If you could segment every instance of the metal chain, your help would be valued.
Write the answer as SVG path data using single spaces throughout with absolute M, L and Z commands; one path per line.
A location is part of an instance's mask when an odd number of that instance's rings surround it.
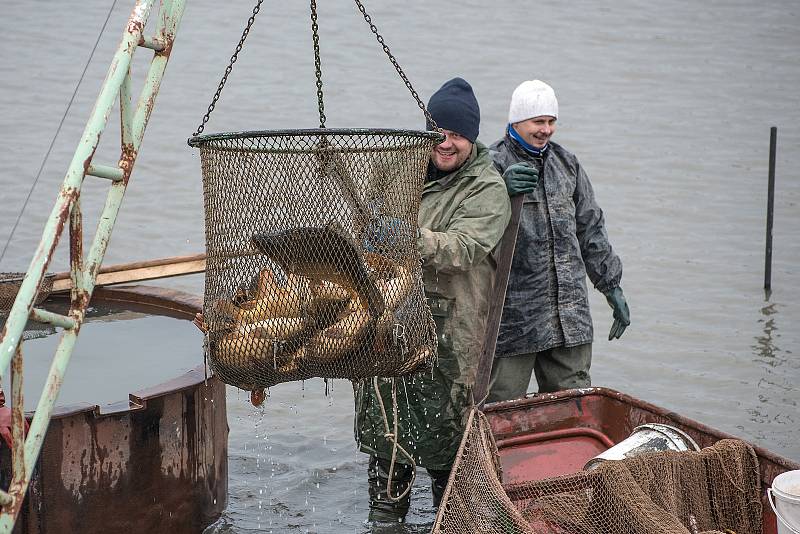
M 438 130 L 439 128 L 405 74 L 394 56 L 387 45 L 385 44 L 384 39 L 379 33 L 371 18 L 367 13 L 364 6 L 360 0 L 354 0 L 374 35 L 397 72 L 400 76 L 416 101 L 418 107 L 422 110 L 427 121 L 432 126 L 434 130 Z
M 202 133 L 206 124 L 210 117 L 221 94 L 222 90 L 233 67 L 233 64 L 237 61 L 239 52 L 242 50 L 244 43 L 254 22 L 255 18 L 259 11 L 263 0 L 258 0 L 256 5 L 253 9 L 252 14 L 249 18 L 246 26 L 239 41 L 234 53 L 231 58 L 212 100 L 202 121 L 193 135 L 195 137 Z
M 316 0 L 311 0 L 310 4 L 311 10 L 312 30 L 316 80 L 317 94 L 320 123 L 320 128 L 325 128 L 326 117 L 324 112 L 323 89 L 320 53 L 318 29 L 316 5 Z

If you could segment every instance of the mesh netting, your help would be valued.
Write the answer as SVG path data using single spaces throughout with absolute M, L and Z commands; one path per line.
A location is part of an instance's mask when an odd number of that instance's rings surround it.
M 374 376 L 399 376 L 431 363 L 436 352 L 433 320 L 424 299 L 420 261 L 416 246 L 417 217 L 424 174 L 432 147 L 441 140 L 434 131 L 316 129 L 209 135 L 190 139 L 190 145 L 200 148 L 204 188 L 207 259 L 204 316 L 209 331 L 207 346 L 211 369 L 225 382 L 247 390 L 312 377 L 355 379 Z
M 473 410 L 433 531 L 438 534 L 449 533 L 509 534 L 514 533 L 610 533 L 625 534 L 670 533 L 693 534 L 719 532 L 742 534 L 760 534 L 762 530 L 762 514 L 757 456 L 750 446 L 740 440 L 723 440 L 701 451 L 647 453 L 618 461 L 606 461 L 587 471 L 536 481 L 506 485 L 502 484 L 498 452 L 485 415 Z
M 25 274 L 18 272 L 2 272 L 0 275 L 0 317 L 4 316 L 12 307 Z M 34 305 L 37 305 L 47 298 L 52 290 L 54 278 L 54 274 L 46 274 L 41 281 Z

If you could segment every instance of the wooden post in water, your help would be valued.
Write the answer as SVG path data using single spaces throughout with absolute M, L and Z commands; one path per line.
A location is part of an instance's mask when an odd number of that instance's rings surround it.
M 764 290 L 771 291 L 771 285 L 772 242 L 773 226 L 774 198 L 775 172 L 776 148 L 777 127 L 773 126 L 770 130 L 769 164 L 768 177 L 768 193 L 767 212 L 766 235 L 765 269 Z

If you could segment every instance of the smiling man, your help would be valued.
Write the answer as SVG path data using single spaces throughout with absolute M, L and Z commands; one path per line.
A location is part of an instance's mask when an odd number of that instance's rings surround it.
M 552 140 L 558 117 L 558 102 L 552 87 L 538 79 L 521 83 L 512 93 L 506 135 L 490 147 L 494 164 L 505 180 L 510 196 L 525 195 L 493 367 L 489 402 L 518 398 L 526 393 L 532 374 L 536 377 L 539 393 L 589 386 L 593 333 L 586 282 L 587 273 L 594 286 L 606 296 L 614 317 L 608 340 L 619 338 L 630 323 L 629 310 L 621 288 L 622 264 L 609 243 L 602 211 L 596 202 L 591 184 L 576 156 Z
M 472 401 L 472 393 L 488 310 L 489 292 L 496 266 L 490 254 L 500 241 L 510 217 L 510 202 L 503 180 L 493 166 L 487 147 L 478 141 L 480 110 L 471 86 L 460 77 L 447 82 L 429 99 L 428 110 L 446 139 L 432 150 L 418 216 L 419 236 L 416 243 L 422 259 L 425 293 L 434 319 L 438 348 L 437 364 L 434 369 L 420 372 L 397 383 L 398 441 L 430 475 L 434 506 L 438 506 L 457 452 Z M 370 454 L 369 470 L 370 520 L 402 522 L 411 504 L 408 491 L 412 481 L 412 469 L 402 454 L 396 454 L 396 462 L 391 470 L 392 445 L 386 438 L 381 406 L 369 381 L 361 381 L 356 387 L 356 438 L 362 451 Z M 390 381 L 382 381 L 380 387 L 383 404 L 391 415 L 392 397 Z M 390 426 L 395 422 L 389 414 Z

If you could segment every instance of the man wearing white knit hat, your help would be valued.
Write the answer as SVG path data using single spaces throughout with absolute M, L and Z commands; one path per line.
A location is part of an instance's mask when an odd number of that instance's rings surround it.
M 505 180 L 510 196 L 524 195 L 519 228 L 492 373 L 488 403 L 520 397 L 526 393 L 532 374 L 536 377 L 539 393 L 590 386 L 591 349 L 593 336 L 586 281 L 587 274 L 595 287 L 604 294 L 613 311 L 614 320 L 608 340 L 619 338 L 630 323 L 629 309 L 621 288 L 622 264 L 609 243 L 602 211 L 596 202 L 591 184 L 576 156 L 551 140 L 558 117 L 558 102 L 553 88 L 538 79 L 521 83 L 512 93 L 506 135 L 490 147 L 494 164 Z

